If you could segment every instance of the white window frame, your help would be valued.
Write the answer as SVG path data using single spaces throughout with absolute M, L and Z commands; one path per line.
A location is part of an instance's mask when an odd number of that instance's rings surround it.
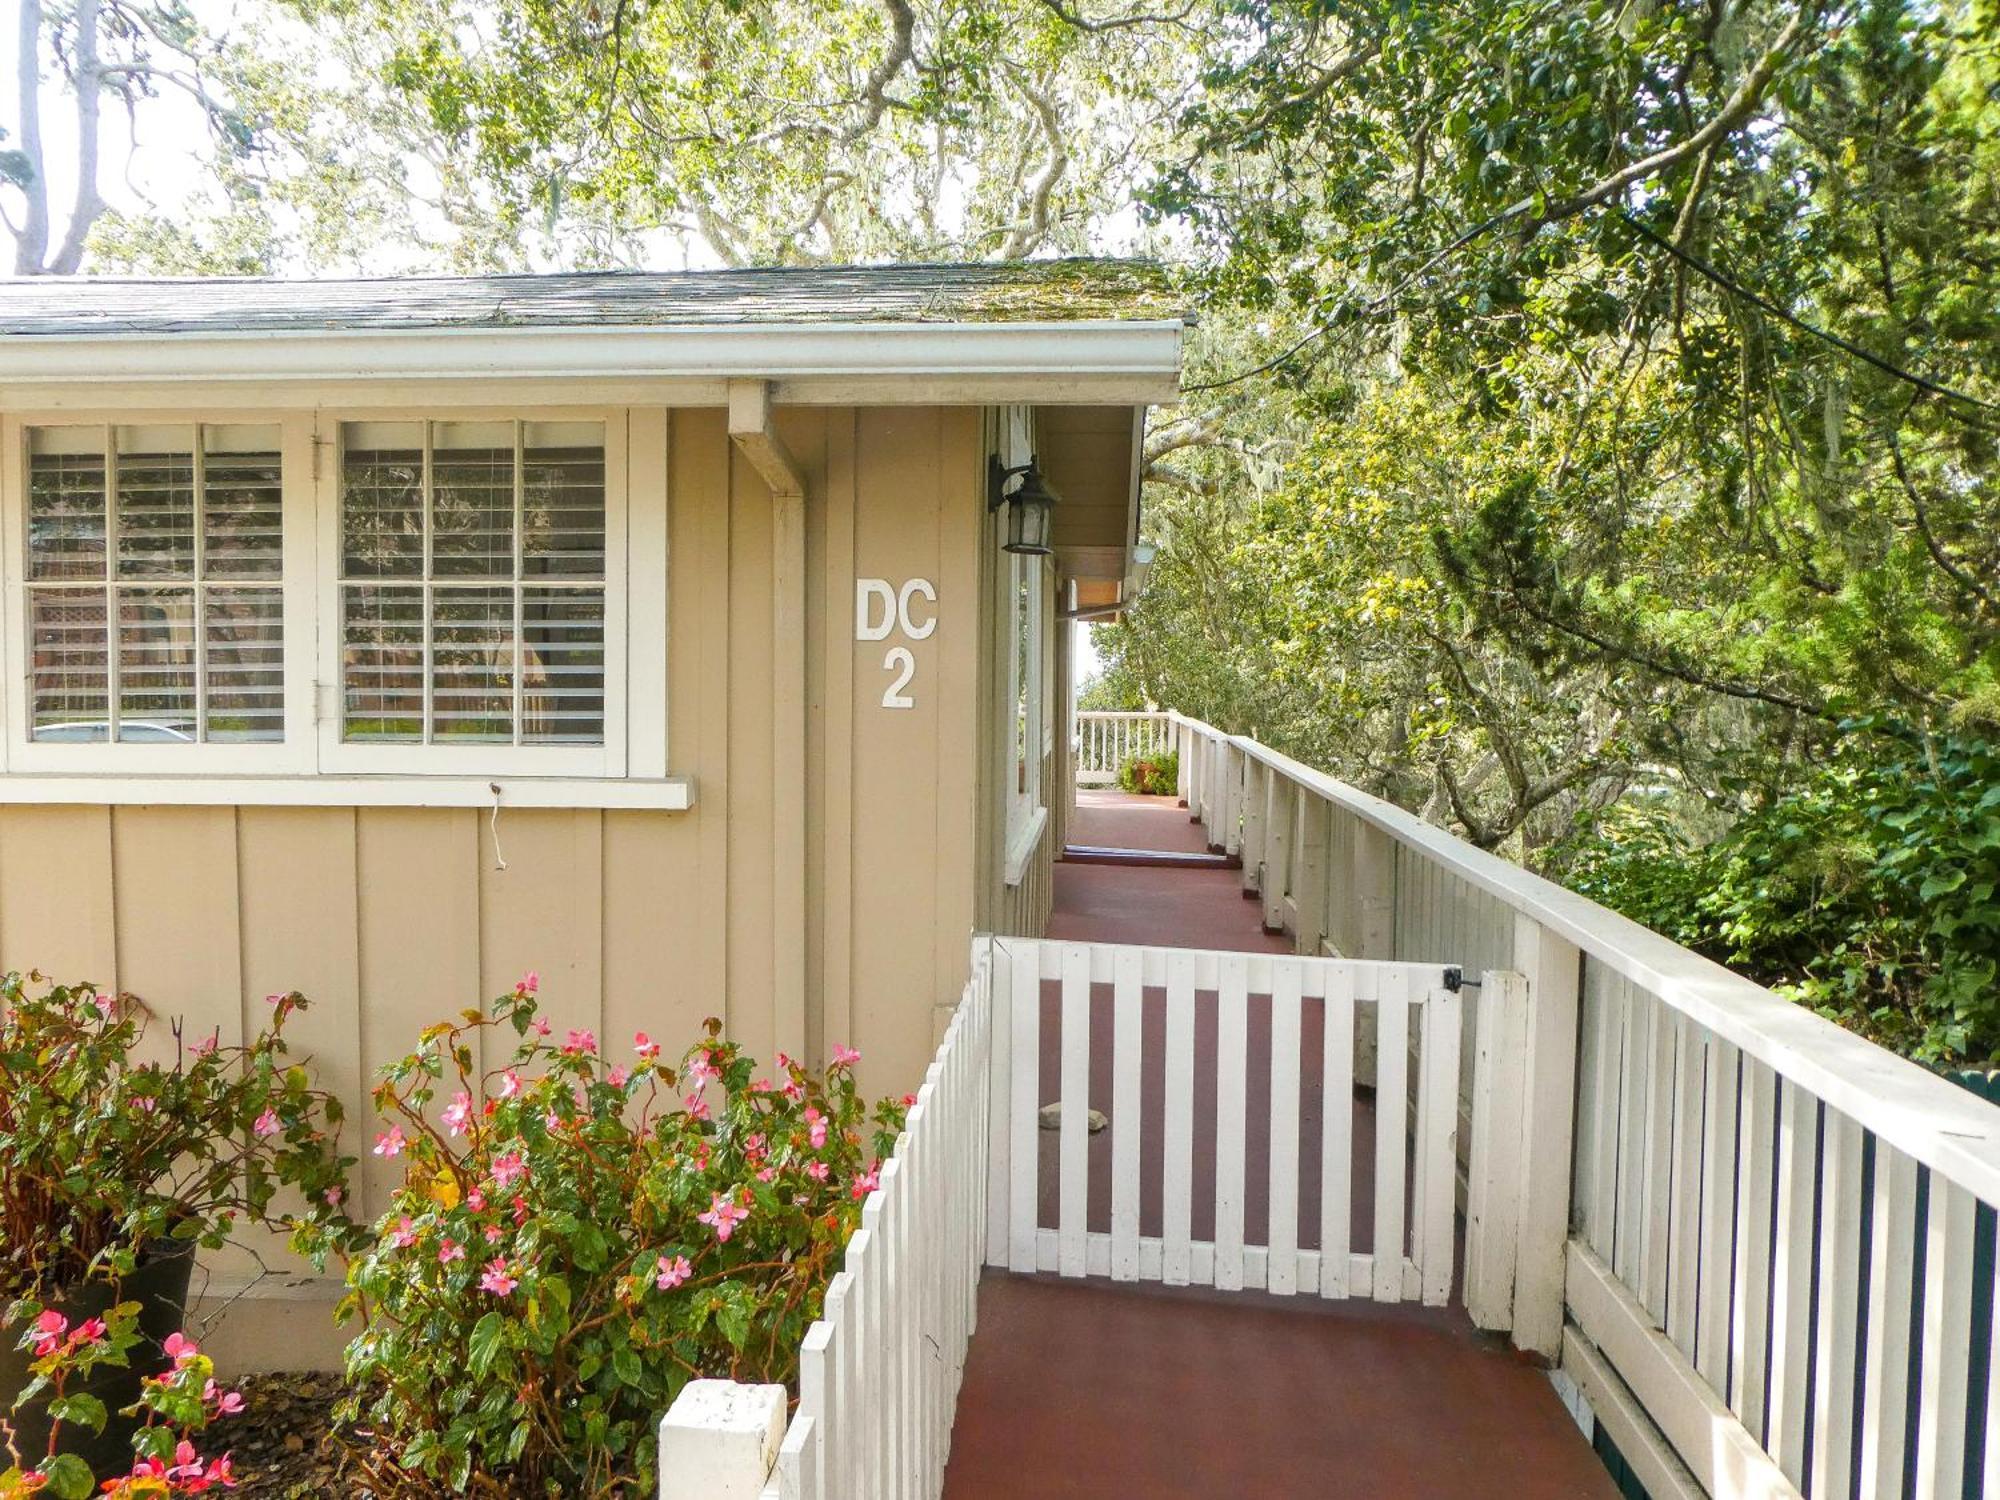
M 622 413 L 606 411 L 587 414 L 518 408 L 462 412 L 327 411 L 320 419 L 320 450 L 327 455 L 319 482 L 318 640 L 319 760 L 322 768 L 335 774 L 478 775 L 527 774 L 619 779 L 626 775 L 629 589 L 627 454 Z M 605 737 L 599 746 L 383 743 L 343 739 L 341 532 L 345 428 L 349 423 L 514 421 L 601 421 L 605 440 Z M 385 586 L 417 581 L 384 577 Z
M 663 425 L 647 415 L 646 484 L 660 487 L 661 514 L 633 515 L 632 413 L 623 408 L 523 404 L 500 407 L 265 409 L 113 409 L 30 411 L 0 416 L 0 670 L 0 801 L 113 803 L 484 806 L 499 798 L 513 805 L 687 808 L 694 799 L 686 780 L 668 775 L 667 706 L 668 466 Z M 348 744 L 340 738 L 340 438 L 344 422 L 421 421 L 514 421 L 601 422 L 606 463 L 605 742 L 602 746 Z M 275 425 L 281 440 L 284 740 L 250 744 L 54 743 L 31 739 L 27 557 L 28 436 L 35 428 L 197 424 Z
M 310 711 L 312 619 L 296 606 L 310 579 L 310 516 L 288 502 L 310 462 L 310 438 L 297 419 L 261 415 L 246 420 L 235 413 L 150 412 L 106 413 L 87 421 L 60 415 L 9 423 L 1 439 L 7 482 L 0 484 L 0 566 L 4 566 L 4 627 L 6 768 L 22 773 L 129 774 L 310 774 L 314 762 L 297 714 L 302 706 Z M 155 743 L 67 743 L 32 739 L 30 590 L 28 584 L 28 499 L 30 456 L 27 435 L 31 430 L 59 427 L 82 428 L 101 434 L 109 456 L 118 426 L 187 426 L 191 433 L 201 424 L 277 427 L 281 465 L 281 574 L 276 582 L 283 596 L 285 738 L 280 742 L 167 744 Z M 107 469 L 107 506 L 114 503 Z M 115 628 L 106 646 L 115 651 Z
M 1042 778 L 1047 749 L 1043 660 L 1046 581 L 1045 558 L 1004 552 L 999 548 L 1007 533 L 1004 505 L 991 517 L 1004 592 L 1007 652 L 1006 687 L 1001 722 L 1007 748 L 1003 878 L 1009 886 L 1021 884 L 1049 821 Z M 1033 450 L 1032 417 L 1028 408 L 1016 406 L 1001 410 L 999 452 L 1002 464 L 1011 468 L 1028 462 Z M 1023 644 L 1020 634 L 1024 615 L 1027 634 L 1024 682 Z M 1018 743 L 1026 765 L 1015 757 Z M 1021 607 L 1023 588 L 1027 595 L 1025 612 Z

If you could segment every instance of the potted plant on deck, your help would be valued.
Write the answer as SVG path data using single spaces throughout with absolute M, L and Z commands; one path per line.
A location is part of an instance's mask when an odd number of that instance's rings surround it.
M 269 1021 L 244 1045 L 223 1045 L 217 1035 L 189 1037 L 179 1023 L 149 1038 L 145 1007 L 85 985 L 51 985 L 37 975 L 0 975 L 0 1371 L 0 1477 L 27 1494 L 61 1454 L 52 1495 L 72 1488 L 81 1462 L 100 1477 L 132 1471 L 136 1435 L 142 1462 L 170 1459 L 176 1423 L 160 1420 L 161 1391 L 180 1401 L 193 1346 L 182 1332 L 194 1253 L 219 1248 L 241 1227 L 283 1228 L 318 1263 L 352 1231 L 343 1206 L 348 1165 L 334 1147 L 342 1110 L 290 1056 L 283 1035 L 286 1020 L 306 1003 L 296 994 L 269 997 Z

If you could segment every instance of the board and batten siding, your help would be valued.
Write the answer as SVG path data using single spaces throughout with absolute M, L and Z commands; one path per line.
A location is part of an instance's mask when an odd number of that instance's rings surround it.
M 659 541 L 658 507 L 666 511 L 670 771 L 694 781 L 690 812 L 503 809 L 495 825 L 485 810 L 370 807 L 181 807 L 0 804 L 0 965 L 132 992 L 159 1013 L 233 1042 L 265 1019 L 265 995 L 297 988 L 312 999 L 292 1035 L 359 1122 L 375 1070 L 410 1048 L 421 1026 L 498 995 L 531 969 L 555 1027 L 591 1026 L 615 1056 L 641 1028 L 675 1051 L 714 1013 L 760 1059 L 779 1045 L 773 961 L 784 943 L 806 950 L 806 1050 L 816 1057 L 839 1041 L 862 1049 L 861 1082 L 871 1092 L 915 1088 L 932 1050 L 935 1018 L 965 984 L 968 934 L 978 918 L 977 838 L 986 567 L 982 413 L 975 408 L 786 409 L 777 426 L 807 478 L 807 742 L 774 744 L 771 496 L 713 409 L 628 409 L 633 545 Z M 930 578 L 939 591 L 937 630 L 915 642 L 914 708 L 884 710 L 881 644 L 854 641 L 855 577 Z M 774 776 L 806 779 L 807 930 L 773 930 Z M 362 1156 L 363 1208 L 379 1208 L 392 1167 L 367 1155 L 359 1123 L 347 1148 Z

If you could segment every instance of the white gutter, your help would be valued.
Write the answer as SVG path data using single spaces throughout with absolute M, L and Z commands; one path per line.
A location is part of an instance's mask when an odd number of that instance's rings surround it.
M 175 381 L 372 380 L 401 377 L 463 379 L 581 377 L 624 379 L 665 377 L 778 380 L 818 377 L 923 376 L 1113 376 L 1178 380 L 1184 329 L 1179 320 L 957 324 L 888 323 L 398 329 L 0 335 L 0 384 Z

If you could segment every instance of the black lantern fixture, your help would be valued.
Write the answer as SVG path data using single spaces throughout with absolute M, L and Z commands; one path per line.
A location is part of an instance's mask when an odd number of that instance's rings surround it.
M 1006 468 L 996 456 L 989 455 L 989 513 L 1007 505 L 1007 536 L 1003 550 L 1016 554 L 1042 556 L 1050 554 L 1051 515 L 1057 497 L 1046 487 L 1034 458 L 1024 465 Z M 1006 488 L 1008 480 L 1018 476 L 1021 482 L 1010 491 Z

